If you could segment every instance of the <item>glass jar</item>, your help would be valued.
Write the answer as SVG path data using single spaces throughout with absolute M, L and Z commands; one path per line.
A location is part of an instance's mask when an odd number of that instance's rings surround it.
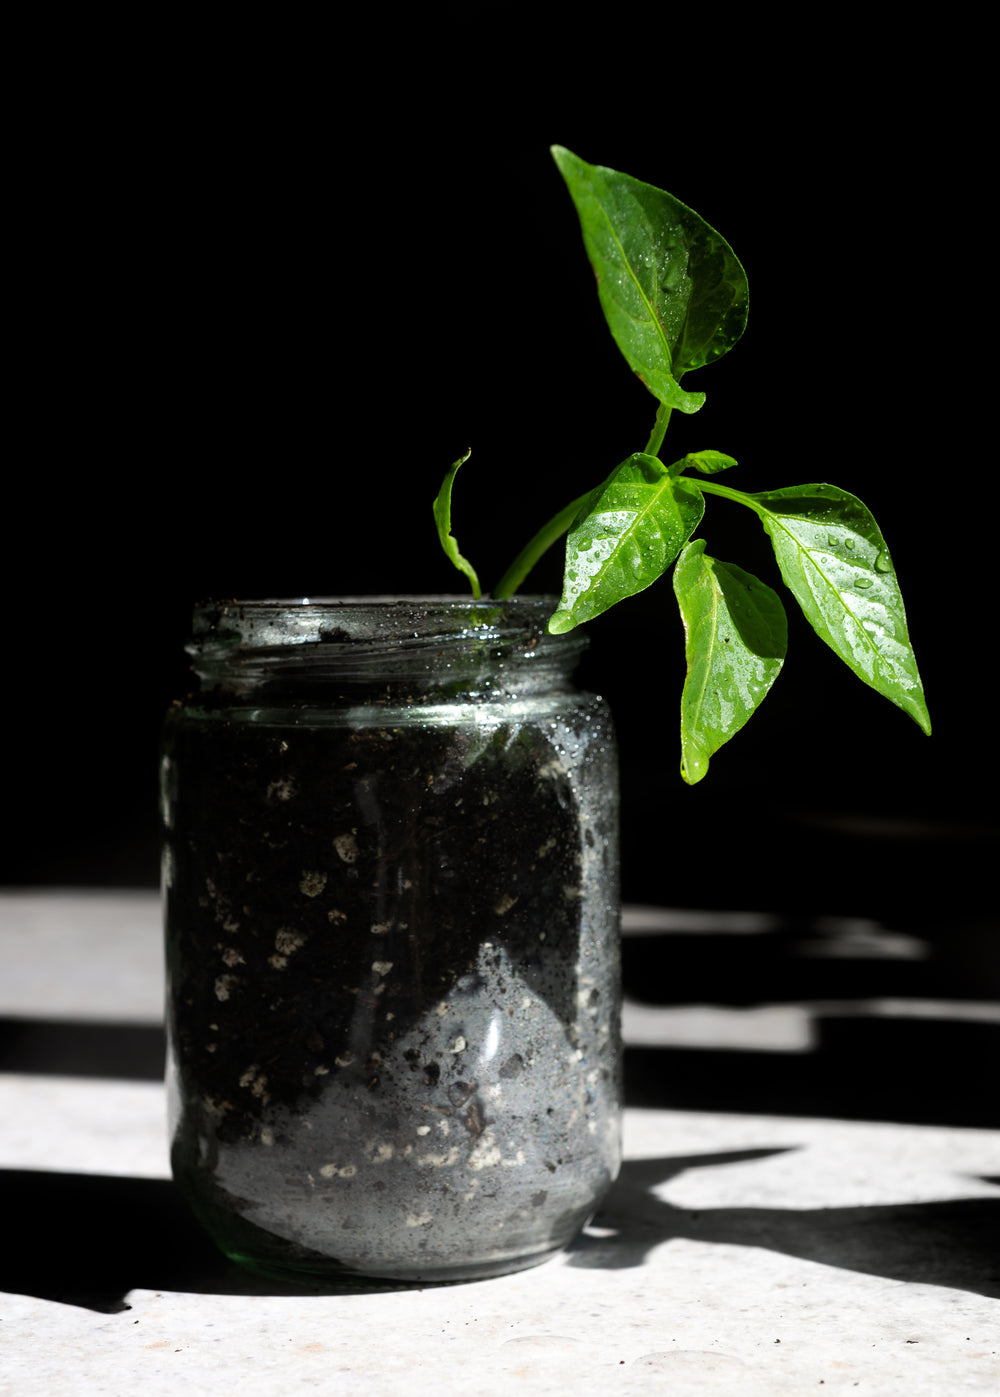
M 162 772 L 172 1164 L 176 1180 L 199 1219 L 230 1258 L 269 1275 L 443 1281 L 492 1276 L 540 1263 L 574 1239 L 619 1169 L 620 1108 L 617 779 L 614 737 L 606 704 L 570 683 L 584 640 L 544 632 L 552 600 L 489 602 L 436 599 L 206 603 L 196 610 L 190 651 L 200 690 L 168 714 Z

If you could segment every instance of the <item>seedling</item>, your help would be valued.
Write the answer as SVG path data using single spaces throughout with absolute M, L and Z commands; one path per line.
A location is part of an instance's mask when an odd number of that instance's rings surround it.
M 742 727 L 767 695 L 783 664 L 787 640 L 786 614 L 777 593 L 746 570 L 706 554 L 704 541 L 692 537 L 704 514 L 706 495 L 721 496 L 754 512 L 771 540 L 782 578 L 815 631 L 860 679 L 909 714 L 928 735 L 931 725 L 907 627 L 903 601 L 888 547 L 871 512 L 855 495 L 827 483 L 795 485 L 748 495 L 713 478 L 738 462 L 715 450 L 693 452 L 667 466 L 660 455 L 671 413 L 699 411 L 706 395 L 682 389 L 682 377 L 729 352 L 746 328 L 748 293 L 745 271 L 724 238 L 669 193 L 606 167 L 589 165 L 558 145 L 551 151 L 576 206 L 606 321 L 625 359 L 659 403 L 646 449 L 629 456 L 602 483 L 572 501 L 534 535 L 491 591 L 496 600 L 512 597 L 541 556 L 565 534 L 566 553 L 562 596 L 547 625 L 551 633 L 565 633 L 657 581 L 673 563 L 673 585 L 684 626 L 687 672 L 681 699 L 681 774 L 692 785 L 706 774 L 711 756 Z M 433 506 L 439 537 L 450 560 L 469 578 L 475 598 L 482 594 L 477 575 L 451 535 L 451 493 L 464 454 L 450 469 Z

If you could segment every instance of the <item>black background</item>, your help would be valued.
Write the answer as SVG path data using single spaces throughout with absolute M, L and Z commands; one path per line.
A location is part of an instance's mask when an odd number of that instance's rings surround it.
M 606 333 L 570 201 L 547 151 L 552 141 L 668 189 L 722 231 L 748 269 L 750 328 L 730 356 L 684 382 L 709 396 L 699 415 L 673 418 L 664 453 L 714 447 L 738 457 L 732 484 L 748 490 L 826 479 L 862 496 L 893 548 L 936 731 L 933 739 L 849 674 L 795 617 L 785 671 L 763 708 L 692 790 L 678 776 L 683 637 L 668 581 L 593 623 L 584 680 L 611 700 L 622 736 L 626 899 L 690 907 L 743 907 L 992 925 L 994 738 L 988 584 L 991 465 L 972 418 L 989 391 L 989 179 L 976 84 L 967 77 L 978 39 L 872 34 L 842 11 L 772 28 L 757 15 L 617 13 L 575 19 L 562 7 L 486 4 L 376 13 L 366 23 L 143 21 L 130 31 L 81 28 L 33 35 L 20 54 L 25 97 L 15 128 L 13 298 L 18 308 L 7 498 L 5 728 L 8 821 L 0 877 L 7 884 L 154 884 L 157 875 L 155 801 L 157 731 L 165 705 L 185 689 L 184 635 L 196 598 L 456 591 L 462 584 L 437 550 L 429 506 L 448 463 L 472 446 L 455 495 L 454 531 L 488 584 L 540 521 L 647 441 L 655 406 Z M 712 499 L 701 532 L 712 552 L 778 583 L 768 543 L 750 514 Z M 531 589 L 558 589 L 558 558 L 552 556 Z

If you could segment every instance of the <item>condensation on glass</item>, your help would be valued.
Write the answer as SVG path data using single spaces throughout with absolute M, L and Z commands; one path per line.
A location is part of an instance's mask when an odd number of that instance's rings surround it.
M 620 1104 L 617 777 L 614 737 L 606 704 L 571 684 L 582 640 L 545 634 L 552 601 L 475 602 L 444 599 L 232 603 L 199 606 L 189 647 L 199 690 L 168 714 L 162 768 L 172 1162 L 176 1180 L 200 1220 L 230 1258 L 268 1274 L 434 1281 L 491 1276 L 539 1263 L 572 1241 L 619 1170 Z

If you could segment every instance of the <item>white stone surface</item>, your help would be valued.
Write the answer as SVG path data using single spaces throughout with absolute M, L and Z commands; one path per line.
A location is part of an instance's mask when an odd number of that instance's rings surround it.
M 440 1288 L 289 1295 L 247 1277 L 224 1287 L 193 1272 L 187 1290 L 136 1288 L 127 1293 L 129 1308 L 113 1314 L 38 1298 L 7 1268 L 9 1293 L 0 1294 L 0 1392 L 32 1397 L 62 1393 L 130 1396 L 309 1393 L 488 1397 L 492 1393 L 700 1397 L 834 1397 L 947 1397 L 1000 1392 L 1000 1304 L 982 1291 L 996 1288 L 1000 1255 L 969 1250 L 950 1210 L 1000 1208 L 1000 1132 L 781 1117 L 631 1110 L 626 1113 L 626 1169 L 596 1224 L 571 1253 L 533 1271 L 489 1281 Z M 0 898 L 0 1013 L 153 1022 L 159 1020 L 159 947 L 155 898 L 145 895 L 25 894 Z M 12 1073 L 0 1076 L 0 1177 L 7 1185 L 9 1239 L 41 1222 L 19 1209 L 17 1183 L 41 1175 L 96 1175 L 114 1188 L 168 1178 L 163 1091 L 158 1084 Z M 43 1266 L 57 1278 L 65 1261 L 56 1253 Z
M 157 1023 L 163 1020 L 163 984 L 162 921 L 157 893 L 143 890 L 67 890 L 27 889 L 0 891 L 0 1015 L 102 1022 Z
M 161 1179 L 170 1178 L 167 1140 L 165 1088 L 158 1083 L 59 1077 L 36 1074 L 0 1074 L 0 1169 L 23 1169 Z
M 879 1273 L 880 1257 L 861 1253 L 854 1268 L 789 1254 L 800 1240 L 796 1211 L 814 1227 L 816 1210 L 829 1210 L 835 1235 L 839 1210 L 879 1209 L 898 1204 L 1000 1196 L 1000 1186 L 983 1181 L 1000 1164 L 1000 1132 L 657 1111 L 629 1111 L 626 1117 L 626 1154 L 631 1161 L 665 1160 L 664 1182 L 619 1191 L 583 1246 L 547 1266 L 506 1278 L 438 1289 L 295 1296 L 267 1294 L 228 1294 L 133 1290 L 128 1309 L 112 1316 L 15 1293 L 0 1297 L 3 1391 L 20 1394 L 217 1392 L 220 1385 L 256 1391 L 495 1393 L 591 1393 L 750 1394 L 773 1397 L 814 1391 L 938 1397 L 955 1392 L 993 1394 L 1000 1389 L 1000 1305 L 964 1288 L 905 1282 Z M 162 1089 L 155 1085 L 9 1075 L 0 1079 L 0 1167 L 157 1178 L 167 1176 Z M 745 1231 L 753 1209 L 766 1218 L 755 1246 L 725 1240 L 728 1218 Z M 690 1209 L 703 1235 L 677 1235 L 690 1228 Z
M 863 1393 L 879 1397 L 947 1397 L 960 1392 L 995 1397 L 997 1382 L 995 1318 L 926 1288 L 912 1288 L 904 1311 L 890 1287 L 804 1267 L 774 1275 L 752 1255 L 719 1255 L 729 1281 L 719 1288 L 700 1255 L 677 1249 L 672 1284 L 638 1288 L 634 1279 L 614 1272 L 589 1288 L 582 1273 L 554 1262 L 542 1271 L 445 1290 L 301 1300 L 286 1297 L 224 1298 L 133 1292 L 131 1310 L 111 1317 L 29 1301 L 5 1310 L 4 1327 L 19 1331 L 4 1351 L 8 1392 L 45 1397 L 57 1392 L 127 1394 L 287 1393 L 470 1394 L 515 1393 L 691 1397 L 726 1393 L 763 1397 Z

